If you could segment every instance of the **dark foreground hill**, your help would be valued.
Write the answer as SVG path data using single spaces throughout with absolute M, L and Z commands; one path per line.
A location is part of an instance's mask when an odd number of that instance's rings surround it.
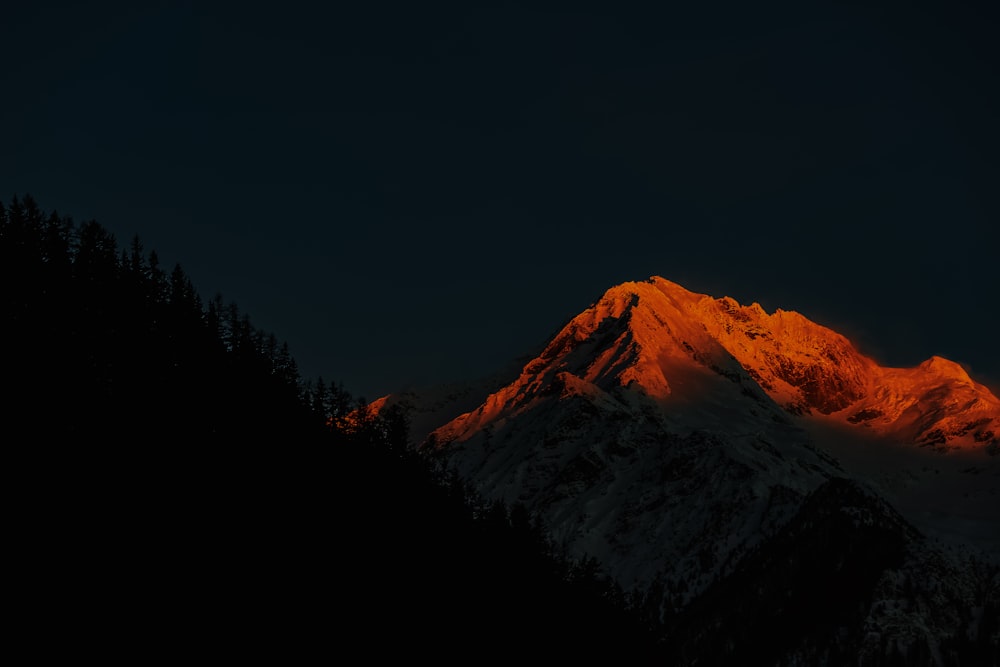
M 16 593 L 9 601 L 19 634 L 39 657 L 70 654 L 105 659 L 389 660 L 404 655 L 455 664 L 525 657 L 583 660 L 604 656 L 643 665 L 653 653 L 653 637 L 587 564 L 571 563 L 555 553 L 523 510 L 481 502 L 462 484 L 441 474 L 408 448 L 401 415 L 358 416 L 359 403 L 340 385 L 301 379 L 287 345 L 253 326 L 248 315 L 219 296 L 204 302 L 179 265 L 167 272 L 137 238 L 125 249 L 96 221 L 79 225 L 24 198 L 0 207 L 0 311 L 8 356 L 3 417 L 9 516 L 5 540 Z

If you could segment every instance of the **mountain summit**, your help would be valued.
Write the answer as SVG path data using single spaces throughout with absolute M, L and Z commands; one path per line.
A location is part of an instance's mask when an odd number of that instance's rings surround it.
M 644 282 L 628 282 L 609 289 L 597 302 L 570 321 L 549 343 L 538 357 L 526 364 L 517 380 L 490 396 L 480 408 L 449 423 L 436 433 L 436 440 L 461 440 L 472 432 L 521 409 L 539 392 L 604 394 L 617 388 L 630 388 L 658 402 L 664 409 L 689 421 L 708 406 L 710 419 L 718 418 L 717 408 L 745 404 L 748 397 L 777 420 L 776 407 L 783 412 L 851 426 L 904 443 L 943 449 L 988 447 L 995 452 L 1000 441 L 1000 401 L 984 386 L 972 380 L 957 363 L 935 356 L 914 368 L 886 368 L 859 352 L 847 338 L 792 311 L 777 310 L 770 315 L 757 302 L 745 307 L 730 297 L 716 298 L 692 292 L 659 276 Z M 734 403 L 724 400 L 735 391 L 744 397 Z

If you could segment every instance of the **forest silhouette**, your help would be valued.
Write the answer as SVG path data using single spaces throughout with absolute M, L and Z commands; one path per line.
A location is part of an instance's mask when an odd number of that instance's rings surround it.
M 28 586 L 22 601 L 26 629 L 74 643 L 80 652 L 115 656 L 251 656 L 275 659 L 361 655 L 367 661 L 409 654 L 465 663 L 520 656 L 592 660 L 601 655 L 642 665 L 656 654 L 651 624 L 591 562 L 573 562 L 559 554 L 523 508 L 481 502 L 470 488 L 410 446 L 406 416 L 400 409 L 375 413 L 337 382 L 302 377 L 287 344 L 255 326 L 247 313 L 218 294 L 204 300 L 179 263 L 168 269 L 136 236 L 124 248 L 97 220 L 81 223 L 41 208 L 32 197 L 16 197 L 0 207 L 0 263 L 9 396 L 3 410 L 16 502 L 13 525 L 17 559 Z

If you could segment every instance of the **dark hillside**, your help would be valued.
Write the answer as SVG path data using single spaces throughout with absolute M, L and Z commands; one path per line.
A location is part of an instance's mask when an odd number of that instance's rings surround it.
M 566 660 L 612 656 L 642 665 L 653 643 L 594 569 L 561 561 L 523 512 L 501 506 L 481 507 L 458 481 L 445 479 L 408 448 L 403 414 L 358 417 L 358 402 L 338 384 L 301 378 L 289 349 L 272 334 L 257 329 L 236 304 L 202 297 L 178 264 L 167 270 L 137 237 L 124 249 L 98 222 L 74 223 L 25 197 L 0 206 L 0 314 L 7 357 L 5 377 L 9 398 L 2 411 L 11 514 L 8 537 L 22 594 L 17 597 L 18 616 L 42 654 L 70 649 L 77 655 L 147 659 L 152 656 L 272 659 L 425 656 L 452 663 L 542 655 Z

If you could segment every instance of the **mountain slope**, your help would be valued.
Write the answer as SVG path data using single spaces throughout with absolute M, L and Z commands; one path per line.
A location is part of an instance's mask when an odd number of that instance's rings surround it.
M 808 496 L 795 516 L 771 539 L 742 561 L 732 575 L 719 581 L 672 620 L 667 648 L 672 664 L 765 664 L 956 665 L 997 664 L 1000 602 L 995 596 L 1000 579 L 999 568 L 936 549 L 877 494 L 848 478 L 832 478 Z

